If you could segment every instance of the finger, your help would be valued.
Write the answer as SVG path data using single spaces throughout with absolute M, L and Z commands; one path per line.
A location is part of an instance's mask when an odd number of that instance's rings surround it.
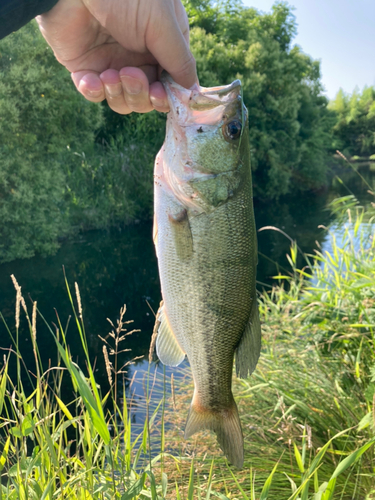
M 98 73 L 83 71 L 78 71 L 71 74 L 72 79 L 78 91 L 88 100 L 92 102 L 102 102 L 105 98 L 105 94 L 104 87 L 99 77 Z
M 100 79 L 104 86 L 106 99 L 108 104 L 112 110 L 120 114 L 128 114 L 132 111 L 126 103 L 122 84 L 118 70 L 109 69 L 100 74 Z
M 169 112 L 169 105 L 166 93 L 163 86 L 160 82 L 155 82 L 150 85 L 150 100 L 152 104 L 154 109 L 161 112 Z
M 158 62 L 172 77 L 176 82 L 185 87 L 189 88 L 197 82 L 196 66 L 194 58 L 178 24 L 175 14 L 169 9 L 163 9 L 160 15 L 163 22 L 159 19 L 154 22 L 147 33 L 146 42 L 148 50 L 151 52 Z
M 174 0 L 174 5 L 176 17 L 181 31 L 188 45 L 189 47 L 190 45 L 189 34 L 189 22 L 188 17 L 186 11 L 181 2 L 181 0 Z
M 146 75 L 142 69 L 134 67 L 127 67 L 121 69 L 119 73 L 124 93 L 125 101 L 130 110 L 140 113 L 144 113 L 154 110 L 150 100 L 149 91 L 149 81 Z

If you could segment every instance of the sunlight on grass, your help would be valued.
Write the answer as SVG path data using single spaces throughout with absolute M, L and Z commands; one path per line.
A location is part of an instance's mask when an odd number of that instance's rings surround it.
M 55 366 L 43 369 L 38 346 L 37 323 L 44 320 L 35 302 L 27 307 L 16 279 L 16 316 L 14 329 L 4 323 L 13 347 L 5 351 L 0 374 L 0 500 L 105 499 L 205 499 L 294 500 L 375 499 L 375 339 L 375 275 L 374 208 L 363 209 L 351 198 L 333 203 L 342 228 L 329 236 L 329 249 L 307 256 L 306 268 L 297 269 L 298 244 L 292 241 L 289 259 L 291 271 L 277 277 L 277 286 L 260 294 L 259 302 L 263 333 L 263 350 L 257 369 L 249 380 L 234 380 L 234 391 L 242 422 L 245 441 L 245 465 L 242 471 L 229 465 L 216 444 L 215 437 L 208 432 L 199 433 L 187 441 L 183 441 L 183 431 L 192 392 L 190 368 L 182 368 L 177 380 L 167 376 L 161 365 L 157 372 L 145 374 L 144 426 L 134 431 L 124 366 L 119 366 L 118 357 L 126 343 L 128 323 L 123 309 L 103 343 L 110 390 L 104 395 L 96 381 L 87 344 L 78 286 L 73 297 L 67 284 L 75 325 L 85 356 L 78 364 L 73 360 L 66 338 L 66 329 L 58 318 L 50 333 L 55 338 L 58 357 Z M 19 351 L 20 318 L 26 316 L 36 366 L 25 367 Z M 66 388 L 70 386 L 73 397 L 68 401 Z M 15 367 L 16 378 L 10 376 L 10 366 Z

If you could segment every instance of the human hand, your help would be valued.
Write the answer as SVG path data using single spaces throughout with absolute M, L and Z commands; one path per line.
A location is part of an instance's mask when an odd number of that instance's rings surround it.
M 186 88 L 190 88 L 197 80 L 195 61 L 189 49 L 189 29 L 187 16 L 180 0 L 61 0 L 48 12 L 37 17 L 38 24 L 44 37 L 53 50 L 57 60 L 70 71 L 75 86 L 89 101 L 99 102 L 105 99 L 113 110 L 121 114 L 128 114 L 133 111 L 143 113 L 153 110 L 167 112 L 169 107 L 165 91 L 162 85 L 158 80 L 162 69 L 167 70 L 175 81 Z

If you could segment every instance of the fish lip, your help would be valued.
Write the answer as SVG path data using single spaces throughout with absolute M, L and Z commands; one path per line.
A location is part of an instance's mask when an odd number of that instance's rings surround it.
M 241 82 L 238 78 L 230 84 L 223 86 L 212 87 L 210 88 L 200 87 L 200 93 L 204 95 L 211 95 L 220 97 L 229 96 L 227 95 L 233 92 L 236 92 L 237 96 L 241 94 Z
M 179 117 L 179 105 L 183 103 L 180 101 L 187 101 L 186 104 L 187 104 L 190 98 L 192 91 L 183 87 L 175 82 L 169 74 L 164 70 L 161 75 L 160 80 L 166 92 L 170 109 L 170 113 L 171 113 L 175 116 Z M 178 98 L 176 94 L 180 95 Z
M 183 92 L 197 93 L 208 96 L 214 96 L 223 97 L 234 91 L 239 91 L 238 94 L 240 94 L 241 86 L 241 82 L 238 78 L 228 85 L 212 87 L 207 88 L 199 86 L 198 84 L 194 84 L 189 90 L 175 82 L 169 74 L 164 70 L 161 75 L 160 80 L 169 95 L 171 91 L 170 86 L 172 86 L 179 90 Z
M 163 71 L 160 80 L 165 89 L 170 107 L 170 111 L 177 120 L 181 126 L 186 125 L 190 122 L 189 118 L 191 113 L 195 110 L 202 111 L 215 108 L 219 106 L 223 106 L 223 111 L 228 106 L 241 99 L 241 82 L 238 78 L 228 85 L 207 88 L 198 86 L 196 83 L 189 90 L 176 83 L 166 71 Z

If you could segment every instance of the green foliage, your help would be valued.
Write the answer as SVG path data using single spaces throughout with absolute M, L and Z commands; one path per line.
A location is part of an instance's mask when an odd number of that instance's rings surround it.
M 361 94 L 356 88 L 352 94 L 346 94 L 341 88 L 334 99 L 328 106 L 337 114 L 337 121 L 333 129 L 334 148 L 342 151 L 349 156 L 370 156 L 375 154 L 375 87 L 369 87 L 365 86 Z
M 117 116 L 108 106 L 89 103 L 75 90 L 68 73 L 55 59 L 52 52 L 40 35 L 34 22 L 0 42 L 0 218 L 0 262 L 34 255 L 36 251 L 45 254 L 53 252 L 57 248 L 59 239 L 79 229 L 99 228 L 123 224 L 142 218 L 149 218 L 152 212 L 152 171 L 154 158 L 162 143 L 165 133 L 165 116 L 155 112 L 144 115 Z M 222 85 L 241 77 L 249 117 L 254 179 L 254 196 L 271 200 L 292 191 L 316 188 L 326 183 L 327 152 L 332 143 L 329 132 L 334 114 L 327 109 L 327 101 L 321 94 L 319 63 L 303 53 L 300 48 L 292 45 L 296 24 L 290 7 L 283 3 L 276 3 L 270 14 L 262 14 L 253 9 L 244 8 L 240 1 L 189 0 L 185 2 L 191 25 L 191 47 L 196 58 L 201 84 L 207 86 Z
M 138 220 L 151 218 L 153 211 L 153 167 L 156 153 L 161 148 L 165 127 L 165 119 L 163 115 L 155 113 L 147 115 L 120 117 L 121 121 L 117 119 L 120 131 L 114 132 L 115 139 L 108 137 L 109 143 L 104 139 L 88 148 L 72 152 L 63 166 L 69 199 L 71 225 L 82 229 L 105 228 L 112 225 L 127 224 Z
M 69 230 L 69 208 L 66 203 L 65 177 L 61 167 L 68 153 L 67 147 L 82 149 L 94 139 L 94 132 L 101 122 L 101 111 L 99 107 L 84 101 L 75 89 L 66 70 L 56 61 L 52 52 L 40 35 L 35 23 L 31 23 L 22 30 L 11 35 L 0 42 L 0 194 L 0 261 L 33 256 L 37 252 L 47 254 L 57 249 L 57 239 Z
M 95 131 L 101 123 L 101 112 L 99 107 L 86 101 L 77 92 L 66 69 L 56 61 L 52 51 L 47 45 L 39 32 L 36 23 L 32 22 L 19 31 L 3 39 L 0 44 L 1 70 L 1 116 L 3 122 L 1 128 L 1 145 L 7 144 L 9 154 L 15 148 L 28 148 L 37 149 L 39 153 L 59 153 L 68 146 L 75 148 L 93 140 Z
M 330 129 L 333 124 L 334 114 L 328 111 L 326 98 L 320 95 L 321 91 L 319 63 L 303 53 L 299 47 L 291 46 L 296 30 L 295 19 L 286 3 L 278 3 L 274 5 L 270 14 L 260 14 L 256 10 L 243 8 L 240 2 L 211 2 L 195 0 L 184 2 L 191 20 L 191 47 L 195 56 L 201 85 L 206 86 L 221 85 L 239 77 L 242 81 L 244 99 L 249 111 L 250 135 L 252 150 L 252 165 L 254 173 L 254 195 L 266 198 L 276 198 L 291 191 L 315 188 L 326 184 L 327 151 L 330 146 Z
M 49 254 L 56 250 L 58 237 L 66 232 L 66 222 L 63 210 L 63 188 L 64 178 L 60 167 L 57 161 L 52 158 L 47 166 L 43 161 L 24 151 L 15 151 L 10 157 L 1 147 L 0 156 L 0 200 L 0 261 L 6 261 L 18 258 L 32 257 L 37 252 L 44 254 Z

